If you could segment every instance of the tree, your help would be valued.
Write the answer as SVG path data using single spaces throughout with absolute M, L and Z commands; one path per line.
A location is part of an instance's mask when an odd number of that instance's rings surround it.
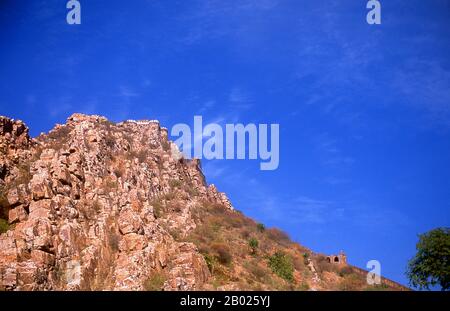
M 419 236 L 419 241 L 416 246 L 417 252 L 414 258 L 411 259 L 408 265 L 407 273 L 406 273 L 411 285 L 420 289 L 430 289 L 430 286 L 440 286 L 442 290 L 450 290 L 450 228 L 437 228 Z

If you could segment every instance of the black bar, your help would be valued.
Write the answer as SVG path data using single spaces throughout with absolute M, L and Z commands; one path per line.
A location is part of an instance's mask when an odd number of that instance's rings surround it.
M 0 299 L 2 310 L 8 310 L 20 308 L 41 307 L 47 310 L 61 310 L 68 307 L 83 311 L 87 308 L 100 308 L 97 310 L 120 310 L 124 311 L 145 310 L 245 310 L 273 310 L 283 309 L 287 306 L 291 306 L 296 310 L 301 307 L 305 310 L 320 310 L 316 308 L 338 308 L 356 307 L 362 310 L 369 309 L 401 308 L 400 310 L 407 308 L 425 307 L 429 309 L 433 307 L 449 305 L 450 292 L 300 292 L 261 292 L 256 292 L 0 292 Z M 184 300 L 185 304 L 189 298 L 189 305 L 182 305 Z M 208 303 L 214 299 L 212 304 Z M 268 297 L 263 300 L 261 297 Z

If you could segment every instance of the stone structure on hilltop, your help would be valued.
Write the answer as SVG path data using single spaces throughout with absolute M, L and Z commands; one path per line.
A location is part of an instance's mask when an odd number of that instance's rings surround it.
M 341 265 L 346 265 L 347 263 L 347 259 L 346 255 L 343 251 L 339 251 L 341 252 L 337 255 L 333 255 L 327 256 L 327 260 L 329 263 Z

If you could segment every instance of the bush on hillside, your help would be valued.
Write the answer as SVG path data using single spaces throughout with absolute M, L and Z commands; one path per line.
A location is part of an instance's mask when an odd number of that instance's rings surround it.
M 284 279 L 290 282 L 294 281 L 293 280 L 293 276 L 294 268 L 291 258 L 282 252 L 276 252 L 275 254 L 269 257 L 269 266 L 275 274 Z

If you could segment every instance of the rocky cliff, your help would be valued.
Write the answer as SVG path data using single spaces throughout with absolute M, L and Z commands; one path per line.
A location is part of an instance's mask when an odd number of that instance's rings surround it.
M 74 114 L 62 125 L 58 125 L 48 133 L 31 139 L 23 122 L 0 116 L 0 289 L 9 290 L 161 290 L 273 289 L 361 289 L 366 287 L 364 278 L 349 266 L 339 267 L 326 262 L 324 258 L 293 242 L 278 229 L 268 229 L 234 210 L 226 195 L 206 183 L 199 161 L 184 159 L 173 142 L 169 141 L 167 130 L 156 121 L 127 121 L 115 124 L 103 117 Z M 384 285 L 386 289 L 396 287 Z

